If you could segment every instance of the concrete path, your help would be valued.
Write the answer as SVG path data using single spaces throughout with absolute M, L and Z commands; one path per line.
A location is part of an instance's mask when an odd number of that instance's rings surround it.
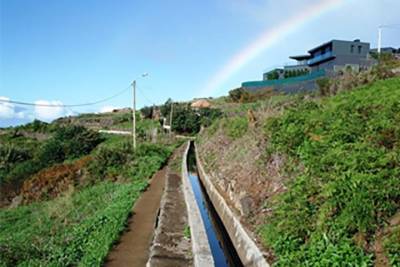
M 149 257 L 149 248 L 153 238 L 154 230 L 161 199 L 163 192 L 165 183 L 166 171 L 166 167 L 165 167 L 154 175 L 148 188 L 137 201 L 132 209 L 133 215 L 129 220 L 127 230 L 121 237 L 120 241 L 109 254 L 105 263 L 104 266 L 109 267 L 145 267 Z
M 151 249 L 148 267 L 187 267 L 192 266 L 192 253 L 190 239 L 184 237 L 185 228 L 188 224 L 187 217 L 185 200 L 183 195 L 181 177 L 175 173 L 169 173 L 167 177 L 166 186 L 161 205 L 161 210 L 158 225 Z

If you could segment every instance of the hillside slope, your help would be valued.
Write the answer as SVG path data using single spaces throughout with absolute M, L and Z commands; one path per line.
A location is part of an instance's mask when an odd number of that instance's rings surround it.
M 199 138 L 199 152 L 215 184 L 227 198 L 233 208 L 239 212 L 245 225 L 256 233 L 269 253 L 269 260 L 274 261 L 276 266 L 329 266 L 345 263 L 360 266 L 399 266 L 400 252 L 400 141 L 400 78 L 384 80 L 331 97 L 322 98 L 305 96 L 280 97 L 259 103 L 252 108 L 257 121 L 252 123 L 248 121 L 243 110 L 225 116 L 203 132 Z
M 138 135 L 138 147 L 133 151 L 130 137 L 101 134 L 86 128 L 78 123 L 57 121 L 50 124 L 35 121 L 23 126 L 5 129 L 0 136 L 0 266 L 101 266 L 110 249 L 124 228 L 132 206 L 148 185 L 149 178 L 163 166 L 179 142 L 172 138 L 161 135 L 151 141 L 142 135 Z M 158 127 L 158 121 L 138 120 L 140 126 L 151 125 Z M 98 115 L 87 115 L 97 119 Z

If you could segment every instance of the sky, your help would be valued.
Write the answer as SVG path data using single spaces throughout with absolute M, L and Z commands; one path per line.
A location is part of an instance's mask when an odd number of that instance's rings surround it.
M 354 40 L 360 39 L 371 43 L 371 47 L 377 47 L 377 29 L 379 25 L 400 24 L 400 0 L 206 0 L 200 1 L 166 0 L 119 0 L 115 1 L 105 0 L 0 0 L 0 100 L 11 100 L 42 104 L 81 104 L 106 98 L 129 87 L 133 80 L 137 80 L 137 104 L 139 108 L 148 105 L 164 103 L 169 97 L 178 102 L 195 98 L 225 95 L 245 81 L 261 79 L 264 71 L 290 62 L 289 56 L 301 54 L 318 45 L 332 39 Z M 36 119 L 51 121 L 57 117 L 90 112 L 102 112 L 131 105 L 133 93 L 129 90 L 107 102 L 89 106 L 72 108 L 33 106 L 23 106 L 0 102 L 0 127 L 22 124 Z M 383 46 L 400 47 L 400 29 L 383 29 Z M 144 73 L 149 73 L 145 78 L 140 76 Z

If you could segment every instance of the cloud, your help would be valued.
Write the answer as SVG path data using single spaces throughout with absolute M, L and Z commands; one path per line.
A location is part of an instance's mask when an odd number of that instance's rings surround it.
M 22 119 L 26 116 L 25 115 L 23 111 L 17 111 L 17 110 L 14 104 L 5 102 L 0 102 L 0 118 L 5 119 L 11 119 L 13 118 Z M 2 96 L 0 96 L 0 100 L 9 101 L 10 99 L 10 98 Z
M 66 115 L 66 111 L 64 107 L 62 107 L 63 103 L 60 101 L 54 100 L 56 101 L 39 100 L 35 102 L 34 113 L 34 117 L 37 119 L 44 121 L 51 121 L 57 118 L 58 118 L 62 117 Z M 54 106 L 44 106 L 42 105 L 56 105 Z
M 118 109 L 117 107 L 113 106 L 104 106 L 100 109 L 99 113 L 104 113 L 111 112 L 116 109 Z

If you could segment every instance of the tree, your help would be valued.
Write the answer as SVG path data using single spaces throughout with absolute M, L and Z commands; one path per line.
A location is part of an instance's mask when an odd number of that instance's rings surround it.
M 145 119 L 152 119 L 154 110 L 153 106 L 147 106 L 143 107 L 141 110 L 140 109 L 141 113 Z
M 160 111 L 162 116 L 164 117 L 168 117 L 170 113 L 171 107 L 173 102 L 171 98 L 169 98 L 165 103 L 165 104 L 160 106 Z

